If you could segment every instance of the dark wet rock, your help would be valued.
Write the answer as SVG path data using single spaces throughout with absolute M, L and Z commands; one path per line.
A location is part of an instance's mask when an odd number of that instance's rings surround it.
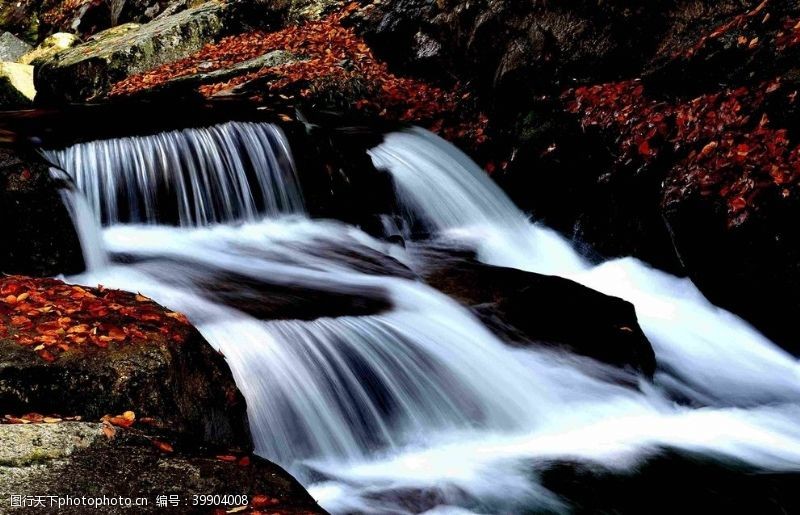
M 26 53 L 32 49 L 32 46 L 8 32 L 0 33 L 0 61 L 15 62 Z
M 161 342 L 120 346 L 114 349 L 70 350 L 52 363 L 44 362 L 36 353 L 13 342 L 0 339 L 0 404 L 9 412 L 69 413 L 90 420 L 98 420 L 105 415 L 133 410 L 142 417 L 153 417 L 159 427 L 184 436 L 186 440 L 210 447 L 250 450 L 251 443 L 244 402 L 234 383 L 223 357 L 210 348 L 198 333 L 192 331 L 180 345 Z
M 777 343 L 793 353 L 800 352 L 791 320 L 800 312 L 798 262 L 800 235 L 792 221 L 800 210 L 800 141 L 797 91 L 800 83 L 796 62 L 800 54 L 800 8 L 795 3 L 779 2 L 758 5 L 728 18 L 717 27 L 700 33 L 661 61 L 656 62 L 641 81 L 621 81 L 574 89 L 566 95 L 569 110 L 577 114 L 586 131 L 603 139 L 611 159 L 606 176 L 608 184 L 634 184 L 630 178 L 650 178 L 649 182 L 619 191 L 649 199 L 641 207 L 660 215 L 684 269 L 710 300 L 748 319 Z M 697 77 L 691 81 L 669 79 L 675 75 Z
M 711 203 L 708 198 L 693 194 L 686 194 L 665 206 L 665 216 L 673 235 L 675 246 L 692 279 L 712 302 L 741 315 L 760 329 L 775 342 L 796 356 L 800 354 L 800 343 L 797 338 L 796 318 L 800 310 L 800 230 L 795 222 L 800 214 L 800 204 L 776 197 L 762 203 L 761 210 L 740 226 L 730 227 L 727 221 L 727 209 L 720 203 Z
M 392 130 L 398 126 L 391 124 L 363 126 L 364 120 L 357 118 L 350 120 L 315 112 L 315 117 L 304 124 L 296 124 L 286 127 L 287 136 L 295 153 L 295 161 L 308 213 L 317 218 L 337 219 L 360 227 L 367 233 L 381 237 L 385 236 L 380 220 L 384 214 L 398 212 L 393 180 L 387 172 L 376 169 L 366 151 L 382 142 L 383 132 Z M 347 125 L 348 120 L 354 125 Z
M 215 448 L 236 449 L 248 452 L 252 449 L 244 399 L 236 386 L 224 357 L 215 351 L 193 327 L 166 314 L 160 323 L 163 331 L 142 332 L 140 336 L 128 336 L 124 342 L 113 340 L 103 346 L 73 343 L 54 357 L 41 355 L 41 346 L 22 345 L 23 328 L 0 339 L 0 405 L 6 413 L 56 413 L 82 417 L 86 420 L 98 420 L 105 415 L 133 411 L 139 416 L 153 418 L 153 426 L 171 434 L 179 435 L 186 444 Z M 130 297 L 130 305 L 139 306 L 133 294 L 120 294 Z M 94 295 L 104 298 L 98 290 L 85 289 Z M 112 324 L 111 314 L 100 320 Z M 13 317 L 5 323 L 15 324 Z
M 351 285 L 319 285 L 309 281 L 300 281 L 278 276 L 272 281 L 218 269 L 198 263 L 188 264 L 159 259 L 152 262 L 146 261 L 132 264 L 168 284 L 178 277 L 191 276 L 199 295 L 208 296 L 214 301 L 231 307 L 263 320 L 312 320 L 327 317 L 376 315 L 391 309 L 392 305 L 387 292 L 382 288 Z M 297 248 L 299 252 L 329 259 L 336 255 L 340 263 L 345 263 L 353 269 L 363 273 L 379 275 L 393 275 L 409 278 L 415 277 L 410 271 L 395 261 L 369 249 L 344 248 L 322 241 L 313 243 L 313 248 Z M 263 256 L 292 265 L 283 255 Z M 133 263 L 127 256 L 117 256 L 120 261 Z
M 656 365 L 654 352 L 638 323 L 633 305 L 621 299 L 604 295 L 567 279 L 488 265 L 478 262 L 471 254 L 450 249 L 428 249 L 421 252 L 421 275 L 428 284 L 446 293 L 474 311 L 487 326 L 508 342 L 519 345 L 540 344 L 563 349 L 650 376 L 654 373 Z
M 82 271 L 84 267 L 79 241 L 70 216 L 59 192 L 61 185 L 51 177 L 49 165 L 31 148 L 0 148 L 0 229 L 3 235 L 3 244 L 0 248 L 0 272 L 7 274 L 21 274 L 41 276 L 76 273 Z
M 537 467 L 536 476 L 544 486 L 561 497 L 570 513 L 587 514 L 603 513 L 630 514 L 648 513 L 669 514 L 681 512 L 704 513 L 739 513 L 782 514 L 796 512 L 800 507 L 800 496 L 796 487 L 800 478 L 796 472 L 783 472 L 764 471 L 740 462 L 724 458 L 669 450 L 660 453 L 627 470 L 614 470 L 598 464 L 570 462 L 557 462 Z
M 104 506 L 99 510 L 106 514 L 143 513 L 208 513 L 209 507 L 192 504 L 195 495 L 247 496 L 251 509 L 267 509 L 271 512 L 302 514 L 324 513 L 299 483 L 280 467 L 255 456 L 248 456 L 245 464 L 238 455 L 233 461 L 224 461 L 174 442 L 175 452 L 165 452 L 156 447 L 163 437 L 136 427 L 130 429 L 116 428 L 110 439 L 100 423 L 64 422 L 57 424 L 0 425 L 0 439 L 4 444 L 0 450 L 0 496 L 4 513 L 21 513 L 34 508 L 10 509 L 11 495 L 76 497 L 147 498 L 147 507 Z M 82 514 L 95 508 L 84 506 L 50 508 L 48 497 L 44 508 L 35 508 L 42 513 Z M 175 496 L 181 501 L 179 506 L 158 507 L 156 501 L 159 496 Z M 239 507 L 233 504 L 224 507 L 228 510 Z

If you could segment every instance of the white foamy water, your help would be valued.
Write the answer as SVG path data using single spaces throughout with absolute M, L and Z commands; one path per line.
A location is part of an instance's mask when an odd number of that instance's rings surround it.
M 262 216 L 302 212 L 302 199 L 285 137 L 278 127 L 268 124 L 244 123 L 228 123 L 207 128 L 197 128 L 166 132 L 151 136 L 140 136 L 80 143 L 62 150 L 45 152 L 48 158 L 71 175 L 77 186 L 84 194 L 97 216 L 104 224 L 133 223 L 172 223 L 183 226 L 200 226 L 218 222 L 253 221 Z
M 144 225 L 114 225 L 103 231 L 104 247 L 114 256 L 125 255 L 126 263 L 97 268 L 71 280 L 141 291 L 173 309 L 185 312 L 209 341 L 225 355 L 246 398 L 258 453 L 287 466 L 331 512 L 408 513 L 403 496 L 431 494 L 430 513 L 512 513 L 535 509 L 567 511 L 569 506 L 536 483 L 533 465 L 547 460 L 574 459 L 601 463 L 610 468 L 627 469 L 664 446 L 729 458 L 772 471 L 800 470 L 800 390 L 797 363 L 740 319 L 709 304 L 689 282 L 663 274 L 629 258 L 591 267 L 556 233 L 530 223 L 478 168 L 450 145 L 421 130 L 392 134 L 371 155 L 396 178 L 399 197 L 411 215 L 442 239 L 474 247 L 485 262 L 562 275 L 633 302 L 656 352 L 660 368 L 654 385 L 642 379 L 639 391 L 606 381 L 608 367 L 588 359 L 546 350 L 510 348 L 497 339 L 469 311 L 420 282 L 393 276 L 399 265 L 418 266 L 404 249 L 374 239 L 343 223 L 282 216 L 247 223 L 188 228 L 157 226 L 158 213 Z M 299 292 L 291 303 L 312 298 L 312 313 L 302 319 L 270 320 L 263 307 L 286 290 Z M 337 308 L 355 299 L 380 302 L 360 316 L 336 316 Z M 229 123 L 225 137 L 260 138 L 264 129 Z M 103 143 L 124 155 L 132 143 Z M 700 409 L 674 403 L 673 395 L 692 400 Z M 278 149 L 274 162 L 292 161 Z M 368 259 L 374 265 L 366 272 L 359 258 Z M 90 174 L 80 167 L 74 174 Z

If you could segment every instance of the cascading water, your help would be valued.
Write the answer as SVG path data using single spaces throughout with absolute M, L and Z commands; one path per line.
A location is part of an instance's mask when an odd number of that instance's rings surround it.
M 739 318 L 710 304 L 689 280 L 679 279 L 653 269 L 634 259 L 621 259 L 593 267 L 583 261 L 566 241 L 548 229 L 524 221 L 524 216 L 482 170 L 456 149 L 440 138 L 418 129 L 389 135 L 385 143 L 371 152 L 376 166 L 389 169 L 395 179 L 401 200 L 412 207 L 414 213 L 434 226 L 442 236 L 474 247 L 481 259 L 492 264 L 567 277 L 599 291 L 626 299 L 635 305 L 640 323 L 655 349 L 662 373 L 660 378 L 664 384 L 699 402 L 745 405 L 769 402 L 794 401 L 800 399 L 800 367 L 796 361 Z
M 218 222 L 255 221 L 262 216 L 302 212 L 302 199 L 285 137 L 278 127 L 268 124 L 231 123 L 208 128 L 188 129 L 148 136 L 96 141 L 78 144 L 61 151 L 45 153 L 53 162 L 69 172 L 99 218 L 106 224 L 175 222 L 182 226 L 200 226 Z
M 486 262 L 563 275 L 634 302 L 660 362 L 655 386 L 643 381 L 639 391 L 602 380 L 606 365 L 548 350 L 508 348 L 456 302 L 402 273 L 419 265 L 406 249 L 371 238 L 353 226 L 303 217 L 288 148 L 270 125 L 233 123 L 209 129 L 176 132 L 159 136 L 84 144 L 49 155 L 70 173 L 108 225 L 103 234 L 106 251 L 125 258 L 71 280 L 140 291 L 189 316 L 212 345 L 223 351 L 247 400 L 258 453 L 289 467 L 332 512 L 405 513 L 409 511 L 392 491 L 435 491 L 438 505 L 460 505 L 471 510 L 508 513 L 536 509 L 566 511 L 567 505 L 537 484 L 529 466 L 539 460 L 572 459 L 599 462 L 610 468 L 624 468 L 664 446 L 734 458 L 768 470 L 800 470 L 799 385 L 797 364 L 741 320 L 708 304 L 690 283 L 650 269 L 631 259 L 591 267 L 557 234 L 530 223 L 475 165 L 446 142 L 420 130 L 392 134 L 372 152 L 374 162 L 394 175 L 400 200 L 417 223 L 425 223 L 439 241 L 473 246 Z M 233 191 L 285 191 L 291 202 L 255 207 L 246 194 L 232 196 L 228 208 L 207 189 L 228 179 Z M 180 228 L 160 225 L 163 183 L 167 192 L 192 191 L 192 197 L 173 197 L 166 205 L 179 204 L 184 226 L 224 220 L 227 224 Z M 295 305 L 295 316 L 274 316 L 269 299 L 278 296 Z M 681 407 L 669 399 L 672 392 L 704 408 Z M 196 145 L 200 135 L 215 134 L 210 145 Z M 342 306 L 358 306 L 359 313 L 341 315 Z M 266 182 L 252 175 L 269 169 Z M 138 214 L 132 218 L 118 217 L 121 211 Z M 141 225 L 121 225 L 131 219 Z

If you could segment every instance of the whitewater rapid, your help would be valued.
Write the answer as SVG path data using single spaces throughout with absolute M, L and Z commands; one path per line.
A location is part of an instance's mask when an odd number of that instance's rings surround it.
M 509 513 L 537 509 L 569 512 L 569 505 L 536 483 L 535 463 L 568 459 L 598 463 L 610 469 L 625 470 L 666 447 L 737 460 L 770 471 L 800 471 L 800 380 L 798 363 L 738 317 L 710 305 L 688 280 L 671 277 L 630 258 L 591 266 L 557 233 L 530 222 L 474 163 L 448 143 L 420 129 L 391 134 L 370 153 L 375 165 L 391 172 L 409 223 L 423 223 L 440 244 L 474 248 L 484 262 L 566 277 L 634 303 L 643 328 L 654 347 L 659 367 L 653 384 L 639 377 L 639 390 L 608 381 L 607 365 L 553 350 L 511 348 L 499 340 L 466 309 L 423 283 L 397 274 L 398 266 L 417 271 L 425 265 L 414 257 L 415 242 L 394 246 L 340 222 L 313 220 L 302 214 L 302 194 L 296 187 L 287 142 L 272 125 L 231 123 L 211 129 L 193 129 L 160 136 L 98 142 L 48 154 L 73 177 L 93 208 L 72 208 L 84 244 L 95 248 L 100 240 L 109 261 L 95 257 L 88 272 L 68 280 L 139 291 L 174 309 L 185 312 L 211 344 L 224 354 L 247 401 L 257 452 L 289 468 L 329 512 L 406 513 L 410 510 L 393 492 L 436 492 L 437 513 L 467 511 Z M 324 293 L 344 302 L 353 298 L 387 301 L 392 307 L 356 316 L 325 315 L 301 320 L 264 320 L 252 306 L 254 292 L 265 296 L 288 288 Z M 244 206 L 199 202 L 209 184 L 259 184 L 258 202 L 240 199 Z M 173 191 L 197 191 L 197 196 L 175 197 L 184 227 L 162 226 L 155 197 L 165 173 Z M 132 154 L 177 161 L 176 168 L 160 167 L 145 157 L 130 162 Z M 112 181 L 114 167 L 125 165 L 126 184 Z M 139 225 L 112 213 L 134 212 L 137 205 Z M 243 165 L 235 164 L 255 148 L 266 150 Z M 131 198 L 118 194 L 134 182 L 138 193 Z M 193 143 L 208 133 L 218 134 L 203 147 Z M 213 155 L 235 156 L 220 163 Z M 207 225 L 208 220 L 227 220 L 224 224 Z

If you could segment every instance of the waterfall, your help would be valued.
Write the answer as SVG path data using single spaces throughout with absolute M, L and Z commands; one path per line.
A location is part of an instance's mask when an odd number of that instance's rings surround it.
M 84 197 L 73 189 L 61 189 L 60 195 L 76 228 L 81 249 L 85 264 L 87 270 L 101 270 L 109 264 L 105 250 L 99 226 L 94 222 L 94 215 Z
M 800 400 L 800 366 L 795 359 L 780 349 L 742 319 L 711 305 L 688 279 L 678 279 L 632 258 L 615 260 L 594 267 L 583 261 L 565 240 L 549 229 L 524 221 L 524 216 L 493 181 L 470 159 L 447 142 L 421 129 L 387 135 L 385 143 L 370 151 L 375 165 L 388 170 L 395 178 L 399 198 L 413 215 L 436 227 L 443 236 L 474 248 L 481 259 L 488 263 L 569 278 L 606 294 L 623 298 L 634 304 L 642 327 L 655 348 L 661 371 L 659 378 L 663 384 L 697 401 L 739 405 Z
M 654 345 L 660 367 L 654 385 L 641 378 L 638 390 L 607 381 L 609 367 L 593 360 L 541 348 L 511 348 L 499 340 L 469 311 L 421 281 L 412 240 L 405 248 L 376 239 L 345 223 L 310 219 L 302 214 L 294 174 L 274 164 L 292 162 L 274 126 L 232 123 L 225 126 L 81 145 L 53 153 L 107 224 L 101 236 L 112 262 L 69 280 L 139 291 L 178 311 L 185 312 L 210 343 L 224 354 L 247 401 L 257 452 L 289 468 L 332 513 L 409 513 L 398 492 L 429 492 L 441 510 L 461 508 L 477 512 L 568 511 L 563 501 L 537 483 L 531 468 L 536 463 L 562 459 L 600 463 L 612 469 L 627 469 L 664 446 L 734 459 L 767 471 L 800 471 L 800 385 L 797 363 L 744 322 L 708 303 L 689 281 L 673 278 L 629 258 L 591 267 L 558 234 L 530 222 L 471 161 L 449 144 L 420 129 L 391 134 L 371 152 L 375 164 L 394 175 L 399 200 L 413 221 L 426 224 L 438 243 L 471 246 L 485 262 L 561 275 L 635 302 L 643 326 Z M 294 209 L 279 203 L 257 210 L 247 195 L 232 195 L 229 208 L 217 210 L 219 202 L 197 203 L 218 193 L 203 189 L 233 177 L 244 190 L 243 170 L 255 166 L 252 148 L 263 149 L 256 172 L 267 173 L 269 191 L 293 191 Z M 126 210 L 130 213 L 164 183 L 169 191 L 198 191 L 180 207 L 190 215 L 177 227 L 163 223 L 160 200 L 139 211 L 141 218 L 118 217 L 115 202 L 133 187 Z M 200 148 L 188 143 L 215 131 L 248 136 L 249 143 Z M 275 315 L 274 298 L 294 307 L 295 316 Z M 77 217 L 78 223 L 98 225 L 99 218 Z M 692 400 L 695 407 L 674 403 L 674 396 Z M 240 216 L 251 208 L 261 216 Z
M 286 138 L 276 125 L 232 122 L 207 128 L 188 129 L 147 136 L 94 141 L 46 153 L 47 157 L 70 175 L 89 201 L 99 220 L 108 225 L 123 223 L 177 223 L 182 226 L 198 226 L 224 222 L 256 220 L 262 216 L 303 212 L 303 202 Z

